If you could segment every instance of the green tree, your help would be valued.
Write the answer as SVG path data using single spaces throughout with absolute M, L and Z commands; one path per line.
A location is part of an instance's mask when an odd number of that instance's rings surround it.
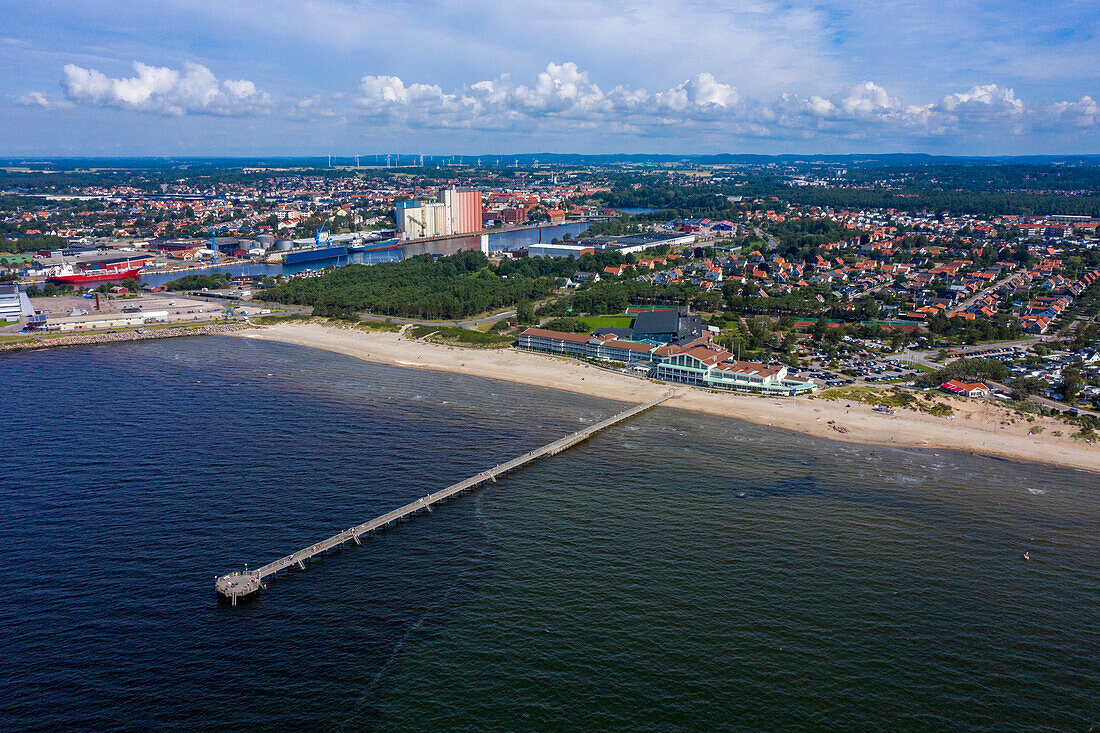
M 535 315 L 533 306 L 530 300 L 525 299 L 518 302 L 516 306 L 517 321 L 522 324 L 536 324 L 537 320 Z
M 1080 368 L 1076 366 L 1070 366 L 1063 369 L 1061 377 L 1061 389 L 1065 400 L 1068 404 L 1074 402 L 1083 384 L 1081 372 Z
M 1019 401 L 1026 400 L 1029 396 L 1042 393 L 1046 389 L 1047 385 L 1045 381 L 1036 377 L 1022 377 L 1012 381 L 1011 385 L 1013 399 Z

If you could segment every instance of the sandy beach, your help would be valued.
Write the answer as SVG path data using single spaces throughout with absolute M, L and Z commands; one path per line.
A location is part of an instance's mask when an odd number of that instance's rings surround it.
M 895 414 L 877 413 L 869 405 L 816 398 L 773 398 L 719 393 L 677 385 L 678 396 L 666 404 L 670 407 L 737 419 L 839 441 L 913 448 L 962 450 L 987 455 L 1046 463 L 1100 473 L 1100 448 L 1070 437 L 1076 427 L 1036 415 L 1031 422 L 999 405 L 985 401 L 950 398 L 955 414 L 950 418 L 936 417 L 911 410 L 897 410 Z M 281 342 L 340 353 L 367 361 L 404 367 L 443 371 L 515 382 L 629 402 L 647 401 L 668 390 L 670 385 L 623 375 L 569 359 L 508 349 L 476 349 L 445 346 L 407 339 L 394 332 L 375 332 L 310 324 L 281 324 L 235 332 L 232 336 Z M 1029 434 L 1030 429 L 1043 427 L 1041 435 Z

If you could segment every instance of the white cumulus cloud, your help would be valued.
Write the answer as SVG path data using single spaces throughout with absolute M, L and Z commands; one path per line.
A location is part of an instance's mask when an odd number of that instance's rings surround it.
M 655 102 L 660 106 L 676 112 L 680 112 L 691 109 L 698 110 L 725 110 L 740 102 L 741 97 L 736 88 L 731 85 L 718 81 L 711 73 L 700 73 L 672 88 L 655 95 Z
M 1023 102 L 1016 97 L 1013 89 L 1000 87 L 996 84 L 974 86 L 966 92 L 946 95 L 940 103 L 940 108 L 947 113 L 966 114 L 974 113 L 985 114 L 991 111 L 997 113 L 1021 114 L 1026 110 Z
M 867 115 L 884 112 L 892 109 L 898 105 L 888 94 L 884 88 L 872 82 L 868 81 L 856 86 L 851 89 L 841 102 L 841 107 L 850 114 Z
M 681 120 L 702 120 L 736 116 L 733 109 L 743 100 L 738 90 L 709 73 L 700 73 L 672 88 L 655 94 L 620 85 L 606 92 L 573 62 L 548 64 L 530 84 L 516 84 L 508 74 L 493 80 L 483 80 L 453 91 L 446 91 L 437 85 L 408 84 L 398 77 L 368 75 L 361 79 L 359 105 L 373 116 L 387 116 L 419 126 L 455 127 L 462 126 L 488 129 L 517 128 L 554 119 L 578 126 L 619 125 L 621 129 L 641 129 L 661 116 L 673 116 Z
M 744 94 L 732 80 L 701 71 L 674 85 L 653 91 L 624 84 L 602 86 L 575 62 L 551 62 L 524 84 L 508 75 L 450 87 L 383 74 L 361 76 L 357 93 L 282 98 L 278 105 L 250 79 L 218 79 L 208 67 L 187 62 L 180 70 L 134 62 L 132 76 L 113 78 L 98 70 L 67 64 L 61 83 L 65 97 L 55 99 L 40 91 L 30 91 L 16 99 L 19 105 L 45 110 L 80 104 L 173 115 L 240 115 L 278 113 L 288 121 L 326 116 L 344 122 L 369 121 L 381 130 L 460 130 L 569 136 L 575 133 L 644 136 L 692 135 L 699 139 L 743 138 L 881 140 L 945 139 L 1035 132 L 1073 134 L 1100 129 L 1100 108 L 1091 96 L 1039 106 L 1028 106 L 1008 87 L 989 82 L 930 99 L 902 99 L 872 80 L 806 95 L 787 92 L 769 100 Z
M 1088 128 L 1100 125 L 1100 105 L 1089 96 L 1085 95 L 1078 100 L 1073 102 L 1067 101 L 1059 102 L 1052 105 L 1047 109 L 1048 117 L 1056 124 L 1067 124 L 1079 128 Z
M 32 91 L 17 98 L 17 103 L 23 106 L 52 110 L 53 109 L 64 109 L 73 107 L 72 103 L 64 99 L 54 99 L 49 97 L 44 93 L 40 91 Z
M 520 86 L 515 88 L 512 95 L 518 103 L 535 111 L 558 112 L 599 108 L 605 100 L 604 95 L 600 88 L 589 79 L 587 72 L 580 71 L 575 63 L 568 62 L 561 65 L 550 63 L 545 70 L 539 73 L 533 87 Z
M 364 106 L 378 106 L 390 103 L 403 104 L 407 102 L 407 93 L 401 79 L 395 76 L 368 76 L 363 77 L 360 82 L 360 87 L 362 94 L 360 101 Z
M 71 102 L 172 115 L 199 114 L 226 115 L 244 115 L 266 110 L 271 102 L 269 94 L 258 90 L 253 82 L 246 80 L 219 80 L 207 67 L 191 62 L 185 63 L 182 72 L 171 68 L 151 66 L 140 62 L 133 62 L 135 76 L 123 78 L 112 78 L 97 70 L 68 64 L 63 69 L 62 87 L 66 97 Z

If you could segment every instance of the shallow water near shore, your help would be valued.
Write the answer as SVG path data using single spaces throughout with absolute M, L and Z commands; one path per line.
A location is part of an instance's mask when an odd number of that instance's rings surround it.
M 1100 638 L 1100 479 L 1087 473 L 942 451 L 906 451 L 839 443 L 673 409 L 657 409 L 465 497 L 274 581 L 255 600 L 233 609 L 214 598 L 215 574 L 268 561 L 620 410 L 623 403 L 444 373 L 402 369 L 278 343 L 206 336 L 0 356 L 0 388 L 7 399 L 8 449 L 0 468 L 0 578 L 1 718 L 11 729 L 149 730 L 253 726 L 289 730 L 637 730 L 953 728 L 1085 729 L 1100 722 L 1095 692 Z

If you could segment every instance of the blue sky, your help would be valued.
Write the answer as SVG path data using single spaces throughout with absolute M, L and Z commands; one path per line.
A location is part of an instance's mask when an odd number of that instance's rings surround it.
M 55 0 L 5 0 L 0 43 L 0 155 L 195 155 L 539 152 L 801 153 L 918 152 L 977 154 L 1100 153 L 1100 4 L 1090 0 L 973 2 L 721 0 L 715 2 L 650 0 L 524 2 L 515 0 L 390 0 L 97 0 L 80 4 Z

